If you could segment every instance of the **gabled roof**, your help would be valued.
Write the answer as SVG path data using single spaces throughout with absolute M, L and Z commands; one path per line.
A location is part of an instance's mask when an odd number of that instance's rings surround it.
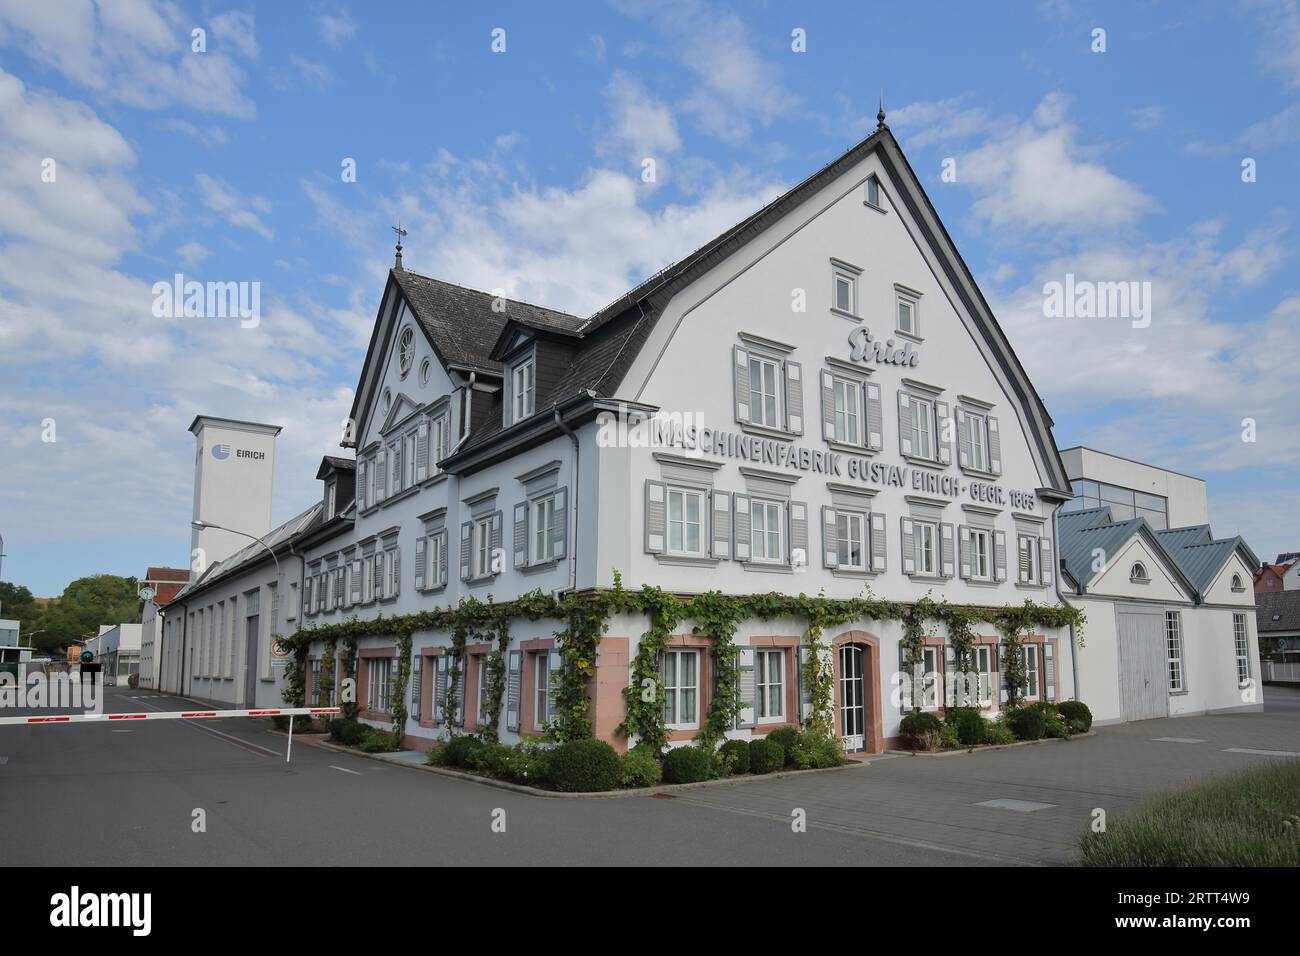
M 208 566 L 205 572 L 181 591 L 173 600 L 184 600 L 220 581 L 270 558 L 267 548 L 256 542 L 251 542 L 247 546 L 225 559 Z M 271 531 L 262 539 L 271 550 L 278 551 L 313 530 L 321 524 L 323 504 L 318 502 Z
M 323 457 L 316 476 L 317 479 L 323 479 L 335 472 L 354 472 L 356 468 L 355 460 L 341 457 L 327 455 Z
M 1178 528 L 1164 529 L 1157 532 L 1163 544 L 1168 548 L 1174 549 L 1194 544 L 1208 543 L 1214 539 L 1209 524 L 1203 524 Z
M 1276 592 L 1255 594 L 1257 625 L 1257 630 L 1261 635 L 1271 631 L 1291 631 L 1300 630 L 1300 589 Z M 1275 614 L 1278 619 L 1274 620 Z
M 1161 541 L 1202 595 L 1209 587 L 1227 562 L 1234 553 L 1239 553 L 1247 568 L 1255 568 L 1259 562 L 1240 536 L 1215 540 L 1210 533 L 1209 525 L 1180 529 L 1174 529 L 1160 533 Z M 1191 534 L 1203 530 L 1203 534 Z

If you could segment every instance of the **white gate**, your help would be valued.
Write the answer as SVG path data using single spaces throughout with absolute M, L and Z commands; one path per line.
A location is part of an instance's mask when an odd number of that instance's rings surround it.
M 1119 688 L 1124 719 L 1130 721 L 1168 716 L 1168 670 L 1164 611 L 1158 608 L 1118 609 Z

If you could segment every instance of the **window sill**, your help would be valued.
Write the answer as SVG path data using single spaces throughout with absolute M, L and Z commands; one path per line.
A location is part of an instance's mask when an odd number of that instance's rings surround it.
M 867 457 L 878 454 L 883 449 L 875 448 L 871 448 L 867 446 L 830 439 L 824 439 L 826 443 L 832 450 L 841 452 L 846 454 L 857 455 Z
M 965 475 L 992 481 L 999 479 L 1002 475 L 987 470 L 974 468 L 967 466 L 959 466 L 959 470 Z
M 899 329 L 896 329 L 894 335 L 908 341 L 919 344 L 924 343 L 924 338 L 916 334 Z
M 876 571 L 851 568 L 837 568 L 830 569 L 833 576 L 848 579 L 866 579 L 873 578 L 882 572 Z
M 930 574 L 918 572 L 914 572 L 905 575 L 911 580 L 921 583 L 941 583 L 948 579 L 943 576 L 938 574 Z
M 1040 591 L 1046 589 L 1047 585 L 1041 583 L 1023 582 L 1016 582 L 1015 587 L 1024 589 Z
M 916 466 L 939 470 L 942 471 L 950 466 L 935 459 L 924 458 L 913 455 L 902 454 L 902 458 L 909 463 Z
M 863 200 L 864 207 L 871 209 L 881 214 L 887 214 L 887 210 L 883 207 L 866 200 Z
M 660 554 L 655 556 L 659 563 L 674 566 L 707 567 L 717 566 L 722 559 L 713 557 L 669 554 Z
M 1186 688 L 1182 690 L 1172 690 L 1168 692 L 1170 697 L 1178 697 L 1187 696 L 1189 692 Z
M 835 315 L 855 323 L 861 323 L 864 318 L 854 313 L 840 309 L 833 306 L 830 309 L 831 314 Z
M 996 588 L 1005 582 L 998 582 L 1000 581 L 972 578 L 966 578 L 965 583 L 974 586 L 988 588 Z
M 499 576 L 496 574 L 492 574 L 464 579 L 464 583 L 470 587 L 476 587 L 491 583 Z
M 527 574 L 532 573 L 538 573 L 554 569 L 561 563 L 561 559 L 553 558 L 544 561 L 527 564 L 521 567 L 517 567 L 515 570 L 521 573 Z
M 446 590 L 447 585 L 444 583 L 434 587 L 418 588 L 415 590 L 420 594 L 435 594 Z
M 794 574 L 793 568 L 790 565 L 776 562 L 768 562 L 749 560 L 741 562 L 743 567 L 747 570 L 788 574 Z
M 779 428 L 748 422 L 738 422 L 739 426 L 742 431 L 749 434 L 785 441 L 790 441 L 799 436 Z

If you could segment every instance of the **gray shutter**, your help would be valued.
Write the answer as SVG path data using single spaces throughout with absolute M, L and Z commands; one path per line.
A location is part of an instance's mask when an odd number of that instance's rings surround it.
M 530 507 L 527 501 L 514 505 L 513 524 L 513 534 L 514 568 L 521 569 L 528 565 L 529 544 L 528 523 Z
M 823 567 L 834 569 L 838 567 L 837 513 L 833 507 L 827 506 L 822 507 Z
M 754 649 L 750 647 L 739 647 L 737 651 L 737 682 L 739 691 L 740 705 L 736 726 L 742 729 L 755 727 L 757 711 L 755 697 L 756 690 Z
M 913 690 L 912 675 L 907 672 L 904 648 L 900 641 L 898 648 L 898 671 L 902 679 L 899 685 L 900 693 L 900 713 L 906 715 L 911 708 Z
M 962 525 L 957 527 L 960 574 L 961 579 L 971 579 L 971 559 L 969 533 L 966 526 Z
M 353 604 L 359 604 L 363 599 L 364 564 L 361 559 L 356 559 L 352 563 L 351 598 Z
M 1052 540 L 1049 536 L 1039 537 L 1040 555 L 1040 582 L 1047 586 L 1052 586 L 1054 582 L 1055 560 Z
M 787 430 L 793 434 L 798 435 L 803 434 L 803 419 L 804 415 L 803 402 L 802 373 L 801 364 L 793 361 L 785 361 L 785 388 L 786 396 L 785 405 Z
M 381 447 L 377 453 L 375 461 L 374 498 L 376 504 L 386 498 L 387 482 L 387 457 L 385 449 Z
M 439 585 L 446 585 L 447 581 L 448 539 L 448 534 L 445 529 L 437 537 L 438 541 L 437 544 L 440 550 L 440 576 Z
M 958 447 L 958 462 L 960 467 L 965 468 L 970 467 L 970 459 L 971 455 L 967 419 L 964 409 L 956 408 L 956 420 Z
M 662 554 L 666 549 L 666 504 L 667 488 L 664 483 L 647 479 L 645 485 L 645 509 L 644 548 L 647 553 Z
M 508 657 L 507 676 L 506 724 L 507 730 L 516 733 L 520 731 L 522 656 L 521 650 L 511 650 Z
M 749 359 L 747 351 L 739 346 L 734 346 L 733 374 L 734 382 L 734 401 L 736 421 L 747 423 L 751 421 L 751 411 L 749 407 L 750 393 L 749 370 Z
M 909 574 L 914 573 L 916 569 L 915 562 L 915 554 L 913 528 L 913 523 L 911 517 L 903 516 L 900 520 L 900 527 L 901 531 L 900 538 L 902 565 L 904 573 Z
M 390 444 L 389 469 L 394 493 L 404 490 L 403 448 L 404 444 L 403 439 L 399 437 L 396 441 Z
M 834 376 L 828 371 L 822 370 L 820 374 L 820 388 L 822 412 L 823 438 L 827 441 L 833 441 L 835 437 Z
M 355 493 L 356 510 L 360 512 L 366 507 L 365 494 L 366 463 L 363 459 L 356 462 Z
M 943 694 L 942 705 L 947 706 L 953 706 L 957 703 L 954 698 L 956 681 L 955 680 L 956 664 L 954 647 L 950 644 L 943 645 L 944 652 L 943 667 Z
M 412 656 L 411 674 L 410 678 L 411 694 L 410 716 L 418 723 L 421 715 L 421 704 L 422 660 L 418 653 Z
M 458 699 L 455 726 L 460 727 L 465 727 L 465 710 L 467 675 L 467 658 L 463 653 L 457 664 L 458 673 L 457 688 Z
M 789 525 L 789 563 L 795 566 L 808 567 L 810 563 L 809 558 L 809 534 L 807 514 L 807 506 L 806 502 L 792 501 L 788 503 Z
M 312 604 L 314 576 L 305 576 L 303 583 L 303 606 L 306 613 L 313 613 L 315 609 Z
M 950 578 L 954 575 L 954 526 L 950 523 L 940 523 L 940 570 L 943 577 Z
M 1002 582 L 1007 579 L 1007 554 L 1006 533 L 1000 529 L 993 532 L 994 543 L 995 581 Z
M 733 552 L 736 560 L 743 561 L 748 561 L 750 557 L 751 541 L 751 523 L 750 500 L 749 495 L 733 494 Z
M 377 550 L 374 556 L 373 573 L 373 585 L 376 598 L 386 597 L 384 577 L 385 557 L 383 552 Z
M 553 545 L 553 552 L 556 559 L 564 559 L 566 551 L 567 531 L 567 488 L 561 488 L 554 493 L 553 524 L 551 534 Z
M 878 451 L 883 450 L 883 407 L 880 386 L 875 383 L 866 383 L 865 388 L 865 400 L 866 446 L 869 450 Z
M 1050 641 L 1044 641 L 1042 645 L 1043 657 L 1043 677 L 1046 693 L 1045 700 L 1053 701 L 1057 700 L 1056 679 L 1056 670 L 1054 658 L 1054 647 Z
M 990 416 L 987 419 L 988 436 L 988 447 L 989 469 L 991 473 L 999 476 L 1002 472 L 1001 449 L 999 425 L 997 418 Z
M 391 552 L 391 560 L 389 563 L 389 568 L 391 587 L 388 596 L 395 597 L 400 594 L 401 575 L 400 570 L 400 550 L 395 550 Z
M 1017 535 L 1018 581 L 1023 583 L 1030 579 L 1032 557 L 1031 544 L 1032 539 L 1023 535 Z
M 811 646 L 807 644 L 801 644 L 797 650 L 796 669 L 799 692 L 800 710 L 799 717 L 800 723 L 805 723 L 812 717 L 814 689 L 805 676 L 805 668 L 811 652 Z
M 900 450 L 901 454 L 908 456 L 913 455 L 912 440 L 913 413 L 910 396 L 906 393 L 900 390 L 898 396 Z
M 333 590 L 334 602 L 334 607 L 339 608 L 343 607 L 344 603 L 344 580 L 345 568 L 341 562 L 334 572 Z
M 1008 699 L 1007 686 L 1007 681 L 1003 676 L 1006 672 L 1004 658 L 1007 645 L 1004 643 L 997 644 L 998 667 L 998 671 L 993 677 L 999 687 L 999 703 L 1006 703 Z
M 415 480 L 420 483 L 428 477 L 429 469 L 429 426 L 427 421 L 422 421 L 419 425 L 417 431 L 415 473 Z
M 472 521 L 467 521 L 461 524 L 461 580 L 469 580 L 471 576 L 472 525 Z
M 712 557 L 724 559 L 731 557 L 731 494 L 721 491 L 714 491 L 710 493 L 712 526 L 711 527 Z
M 938 401 L 935 403 L 937 432 L 936 439 L 936 445 L 938 452 L 938 461 L 942 464 L 951 464 L 951 448 L 947 436 L 949 424 L 949 406 L 947 402 Z
M 425 578 L 427 566 L 427 539 L 422 536 L 416 539 L 415 546 L 414 586 L 417 591 L 423 590 L 425 586 Z
M 495 511 L 491 517 L 490 551 L 491 571 L 495 574 L 497 555 L 501 554 L 503 531 L 503 511 Z
M 870 536 L 871 556 L 871 569 L 877 572 L 885 571 L 887 562 L 886 522 L 884 514 L 872 512 L 870 516 L 871 528 Z

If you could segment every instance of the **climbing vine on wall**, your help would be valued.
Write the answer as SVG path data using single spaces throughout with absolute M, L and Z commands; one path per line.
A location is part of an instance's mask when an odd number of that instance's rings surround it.
M 411 637 L 417 631 L 451 632 L 452 644 L 443 711 L 449 726 L 455 724 L 466 643 L 483 634 L 497 643 L 488 657 L 489 692 L 485 715 L 496 727 L 504 693 L 504 655 L 509 643 L 509 622 L 518 619 L 563 621 L 555 636 L 563 665 L 553 681 L 556 714 L 545 732 L 550 739 L 563 741 L 592 736 L 588 684 L 594 673 L 599 644 L 612 614 L 641 613 L 650 621 L 631 666 L 632 680 L 624 695 L 629 707 L 619 731 L 662 749 L 668 741 L 657 662 L 674 630 L 682 621 L 692 621 L 694 633 L 710 637 L 717 660 L 718 690 L 697 740 L 714 745 L 734 723 L 740 706 L 734 634 L 744 620 L 788 618 L 804 622 L 809 654 L 801 673 L 813 702 L 806 726 L 829 733 L 833 727 L 833 652 L 823 639 L 826 629 L 861 620 L 902 622 L 905 665 L 922 660 L 926 623 L 944 626 L 956 653 L 969 658 L 974 640 L 972 626 L 991 624 L 1013 648 L 1033 628 L 1081 627 L 1085 618 L 1076 607 L 1025 603 L 997 609 L 940 604 L 927 597 L 909 603 L 880 600 L 869 595 L 845 599 L 771 593 L 729 596 L 714 592 L 683 598 L 648 585 L 638 592 L 625 591 L 616 573 L 614 588 L 555 597 L 536 591 L 502 604 L 465 599 L 458 606 L 406 615 L 307 627 L 282 640 L 292 649 L 301 669 L 312 642 L 342 642 L 345 673 L 354 677 L 358 639 L 391 636 L 403 647 L 398 666 L 403 699 L 409 678 Z M 341 703 L 346 716 L 356 717 L 358 703 Z M 296 683 L 296 700 L 302 701 L 301 670 Z

